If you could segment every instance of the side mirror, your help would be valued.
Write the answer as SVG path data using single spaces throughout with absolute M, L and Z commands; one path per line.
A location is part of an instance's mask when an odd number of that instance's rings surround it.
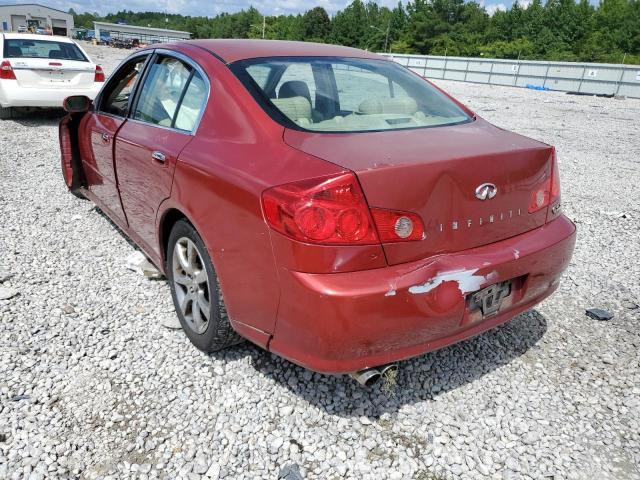
M 66 112 L 71 113 L 83 113 L 89 111 L 91 107 L 92 101 L 89 97 L 82 95 L 77 95 L 75 96 L 70 96 L 65 98 L 63 102 L 63 107 Z

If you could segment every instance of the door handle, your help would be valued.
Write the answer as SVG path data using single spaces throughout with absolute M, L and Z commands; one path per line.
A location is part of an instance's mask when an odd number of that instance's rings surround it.
M 101 137 L 102 137 L 103 142 L 107 143 L 108 142 L 110 141 L 110 136 L 106 133 L 102 133 Z
M 158 151 L 154 151 L 152 154 L 152 158 L 157 161 L 163 163 L 165 162 L 166 158 L 164 154 L 163 153 Z

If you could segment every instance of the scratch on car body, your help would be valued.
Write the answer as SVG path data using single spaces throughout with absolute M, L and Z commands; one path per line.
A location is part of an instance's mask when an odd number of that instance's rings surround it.
M 385 297 L 395 296 L 396 294 L 396 290 L 392 289 L 393 290 L 390 290 L 385 293 Z
M 514 257 L 515 259 L 519 259 L 520 255 L 520 254 L 519 250 L 515 249 L 514 248 L 513 254 L 514 252 Z
M 497 276 L 497 272 L 492 272 L 486 275 L 476 275 L 477 269 L 459 269 L 440 273 L 423 284 L 413 286 L 409 288 L 409 292 L 413 294 L 420 294 L 427 293 L 436 288 L 444 282 L 453 281 L 457 282 L 462 295 L 479 290 L 483 284 Z

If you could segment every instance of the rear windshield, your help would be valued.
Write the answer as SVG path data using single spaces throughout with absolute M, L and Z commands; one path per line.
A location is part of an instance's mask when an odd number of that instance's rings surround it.
M 81 61 L 88 61 L 77 45 L 71 43 L 47 40 L 11 39 L 5 39 L 4 46 L 4 58 L 30 58 L 53 59 Z
M 268 113 L 277 121 L 290 128 L 326 132 L 359 132 L 433 127 L 464 123 L 472 120 L 458 105 L 427 82 L 394 62 L 382 60 L 324 57 L 276 57 L 245 60 L 232 64 L 231 69 Z

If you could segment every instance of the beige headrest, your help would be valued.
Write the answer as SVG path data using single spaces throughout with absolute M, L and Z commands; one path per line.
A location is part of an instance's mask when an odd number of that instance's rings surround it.
M 412 97 L 404 97 L 390 98 L 368 99 L 363 101 L 358 108 L 359 113 L 364 114 L 403 114 L 412 115 L 419 109 L 416 102 Z
M 311 105 L 307 98 L 300 96 L 294 96 L 296 97 L 273 99 L 271 100 L 273 103 L 282 113 L 295 122 L 299 122 L 302 120 L 311 120 Z

